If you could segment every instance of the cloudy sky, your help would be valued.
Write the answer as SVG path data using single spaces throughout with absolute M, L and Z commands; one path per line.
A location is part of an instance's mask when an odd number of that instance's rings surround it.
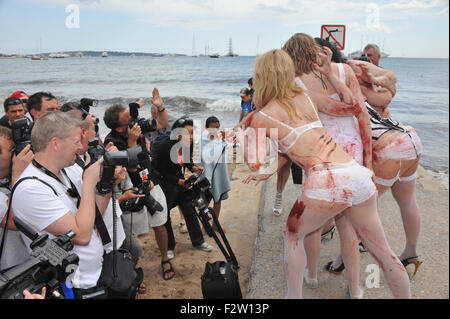
M 211 53 L 226 54 L 228 39 L 232 38 L 234 51 L 241 55 L 254 55 L 281 46 L 293 33 L 302 32 L 315 36 L 320 36 L 321 25 L 328 24 L 346 25 L 346 43 L 345 52 L 354 51 L 369 42 L 376 43 L 392 56 L 449 58 L 449 0 L 381 0 L 372 2 L 356 0 L 172 0 L 33 0 L 0 0 L 0 53 L 36 53 L 41 46 L 43 52 L 82 50 L 109 51 L 123 51 L 196 54 L 204 53 L 207 45 Z

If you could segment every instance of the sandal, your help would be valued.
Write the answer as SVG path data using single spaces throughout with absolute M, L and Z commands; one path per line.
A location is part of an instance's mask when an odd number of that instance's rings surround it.
M 412 257 L 406 258 L 402 260 L 400 260 L 404 267 L 408 266 L 410 264 L 414 264 L 415 268 L 413 275 L 413 277 L 415 276 L 420 266 L 423 262 L 424 261 L 419 260 L 417 255 Z
M 325 266 L 325 270 L 326 270 L 331 273 L 338 275 L 345 269 L 344 263 L 343 263 L 338 267 L 337 268 L 333 267 L 333 261 L 331 261 Z
M 161 263 L 161 267 L 163 271 L 162 276 L 164 280 L 168 280 L 172 279 L 175 275 L 175 273 L 170 261 L 168 260 L 166 261 L 162 261 Z M 164 270 L 164 266 L 165 264 L 169 264 L 170 266 L 170 268 L 166 270 Z M 169 273 L 173 273 L 173 275 L 167 278 L 165 275 Z

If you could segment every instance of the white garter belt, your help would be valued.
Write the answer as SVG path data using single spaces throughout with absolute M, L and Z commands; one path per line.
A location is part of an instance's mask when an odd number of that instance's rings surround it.
M 321 163 L 310 168 L 307 173 L 307 177 L 303 189 L 303 194 L 308 198 L 330 202 L 339 203 L 346 203 L 348 207 L 362 203 L 371 197 L 377 189 L 371 179 L 373 174 L 369 169 L 360 165 L 354 160 L 347 163 Z
M 401 177 L 398 175 L 392 179 L 386 180 L 388 179 L 383 179 L 376 176 L 375 177 L 375 181 L 376 183 L 387 187 L 391 187 L 397 180 L 401 182 L 407 182 L 415 180 L 417 177 L 417 172 L 416 172 L 410 176 L 406 177 Z

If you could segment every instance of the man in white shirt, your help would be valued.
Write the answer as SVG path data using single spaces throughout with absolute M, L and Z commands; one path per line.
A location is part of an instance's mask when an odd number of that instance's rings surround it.
M 36 121 L 32 133 L 32 143 L 35 154 L 33 162 L 24 170 L 19 179 L 29 176 L 35 176 L 49 184 L 52 188 L 37 180 L 25 180 L 17 187 L 12 200 L 12 208 L 16 216 L 24 220 L 37 230 L 41 232 L 45 231 L 53 237 L 72 231 L 77 234 L 72 240 L 74 244 L 73 252 L 79 256 L 79 266 L 71 280 L 70 285 L 80 290 L 88 290 L 96 287 L 102 268 L 103 245 L 100 239 L 94 230 L 95 210 L 96 202 L 100 212 L 104 212 L 110 200 L 110 196 L 95 196 L 95 187 L 99 179 L 102 159 L 98 161 L 87 169 L 84 173 L 79 203 L 77 198 L 73 195 L 75 186 L 63 169 L 75 163 L 76 156 L 81 148 L 81 133 L 80 122 L 61 112 L 51 112 L 43 115 Z M 25 242 L 29 244 L 30 240 L 22 235 Z

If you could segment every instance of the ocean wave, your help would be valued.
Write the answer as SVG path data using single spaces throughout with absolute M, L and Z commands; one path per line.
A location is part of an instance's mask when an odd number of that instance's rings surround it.
M 449 190 L 449 174 L 448 169 L 445 173 L 445 171 L 435 171 L 431 169 L 426 169 L 432 176 L 444 185 L 447 190 Z
M 240 112 L 241 108 L 241 104 L 240 100 L 236 99 L 220 99 L 207 104 L 206 103 L 206 107 L 211 110 L 222 112 L 230 111 L 231 112 Z

